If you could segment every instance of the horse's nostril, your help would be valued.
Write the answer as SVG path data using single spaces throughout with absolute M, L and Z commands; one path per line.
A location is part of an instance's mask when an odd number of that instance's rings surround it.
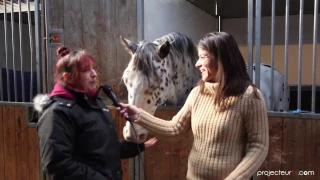
M 139 140 L 143 140 L 147 137 L 146 136 L 145 134 L 141 134 L 140 136 L 139 134 Z

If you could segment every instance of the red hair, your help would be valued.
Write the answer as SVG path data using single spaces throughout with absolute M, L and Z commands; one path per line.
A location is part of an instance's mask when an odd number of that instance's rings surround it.
M 67 83 L 63 77 L 63 73 L 68 73 L 70 78 L 68 80 L 68 84 L 73 85 L 73 84 L 77 84 L 77 83 L 79 79 L 80 73 L 90 69 L 95 64 L 95 60 L 94 59 L 87 51 L 83 50 L 74 51 L 70 51 L 70 49 L 64 46 L 62 46 L 57 48 L 56 52 L 57 54 L 60 58 L 56 64 L 55 79 L 55 83 L 59 82 L 63 84 L 67 84 Z

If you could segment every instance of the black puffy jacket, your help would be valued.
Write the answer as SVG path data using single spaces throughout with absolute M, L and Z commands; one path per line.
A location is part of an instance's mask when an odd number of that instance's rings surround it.
M 134 157 L 139 153 L 137 144 L 125 141 L 118 140 L 114 122 L 109 110 L 100 98 L 96 96 L 90 99 L 87 94 L 68 90 L 76 99 L 71 99 L 60 96 L 39 96 L 35 98 L 41 101 L 37 105 L 41 105 L 42 114 L 37 124 L 39 139 L 40 156 L 43 169 L 49 176 L 52 180 L 108 180 L 106 179 L 118 180 L 122 180 L 121 159 Z M 144 144 L 138 144 L 140 151 L 144 151 Z

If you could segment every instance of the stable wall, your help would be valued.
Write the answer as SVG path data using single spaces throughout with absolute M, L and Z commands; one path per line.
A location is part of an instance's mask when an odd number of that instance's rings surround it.
M 137 0 L 104 0 L 100 1 L 84 0 L 72 0 L 70 1 L 58 0 L 48 1 L 49 17 L 49 30 L 61 30 L 64 34 L 64 40 L 63 44 L 73 50 L 84 49 L 91 53 L 97 63 L 98 80 L 97 85 L 106 84 L 110 84 L 120 100 L 127 99 L 126 87 L 121 82 L 121 76 L 130 59 L 130 56 L 120 42 L 120 35 L 133 41 L 137 41 Z M 49 72 L 48 89 L 49 93 L 53 84 L 53 77 L 55 69 L 55 65 L 58 59 L 56 53 L 57 45 L 51 45 L 49 49 L 49 53 L 47 52 L 51 59 L 49 66 Z
M 192 39 L 195 44 L 207 33 L 216 30 L 216 19 L 212 16 L 188 2 L 181 0 L 149 0 L 144 2 L 144 39 L 151 41 L 164 35 L 171 32 L 179 32 L 187 36 Z

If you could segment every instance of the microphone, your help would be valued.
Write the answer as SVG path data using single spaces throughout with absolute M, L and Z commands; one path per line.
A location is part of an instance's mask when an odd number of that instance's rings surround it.
M 124 110 L 121 106 L 119 101 L 118 100 L 111 87 L 112 86 L 110 86 L 106 84 L 107 85 L 101 86 L 100 87 L 103 91 L 112 101 L 114 106 L 119 107 L 120 107 L 121 110 Z M 131 118 L 128 116 L 126 116 L 125 119 L 129 121 L 131 121 Z

